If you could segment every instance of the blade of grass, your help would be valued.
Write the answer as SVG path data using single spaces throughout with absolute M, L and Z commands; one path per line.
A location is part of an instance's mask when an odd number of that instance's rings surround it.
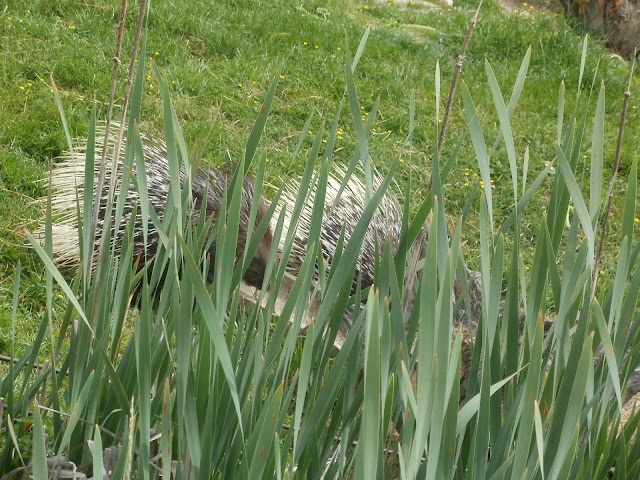
M 47 455 L 45 441 L 44 430 L 38 404 L 35 404 L 33 410 L 33 442 L 32 446 L 33 450 L 32 455 L 32 470 L 34 478 L 48 478 L 47 463 Z

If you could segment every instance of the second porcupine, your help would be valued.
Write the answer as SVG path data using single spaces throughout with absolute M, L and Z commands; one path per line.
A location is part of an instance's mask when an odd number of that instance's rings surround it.
M 357 223 L 363 214 L 366 204 L 366 187 L 357 175 L 351 175 L 346 185 L 342 188 L 346 174 L 344 168 L 334 165 L 327 179 L 321 236 L 321 247 L 324 258 L 329 265 L 335 253 L 343 229 L 345 246 L 354 232 Z M 399 247 L 403 212 L 394 190 L 390 189 L 382 198 L 367 228 L 358 260 L 352 286 L 353 292 L 359 277 L 362 289 L 371 286 L 374 281 L 375 254 L 383 249 L 385 240 L 388 240 L 394 253 Z M 479 273 L 465 267 L 470 301 L 470 310 L 469 315 L 461 307 L 457 312 L 453 322 L 452 339 L 460 331 L 462 335 L 461 368 L 461 392 L 465 392 L 470 368 L 473 349 L 481 307 L 481 286 Z M 300 266 L 308 248 L 307 233 L 310 231 L 316 192 L 312 186 L 300 214 L 289 264 L 294 273 Z M 297 181 L 291 181 L 283 192 L 281 204 L 274 215 L 275 219 L 285 205 L 285 225 L 289 226 L 292 220 L 290 214 L 293 210 L 300 186 Z M 346 315 L 340 328 L 341 332 L 346 335 L 351 326 L 351 317 Z M 373 176 L 373 191 L 379 190 L 383 178 L 376 172 Z M 457 279 L 454 285 L 454 299 L 462 298 L 462 285 Z M 424 253 L 422 246 L 418 242 L 414 255 L 421 259 Z M 428 235 L 428 222 L 423 228 L 423 241 Z M 414 299 L 405 298 L 410 310 Z M 412 279 L 407 279 L 410 289 L 413 285 Z M 415 290 L 408 292 L 407 297 L 415 294 Z M 409 318 L 409 311 L 405 315 L 405 323 Z M 284 234 L 280 241 L 284 242 Z

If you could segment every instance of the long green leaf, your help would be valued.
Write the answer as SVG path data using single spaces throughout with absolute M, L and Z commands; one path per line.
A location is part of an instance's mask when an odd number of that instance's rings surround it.
M 590 188 L 589 209 L 591 216 L 591 221 L 595 224 L 598 214 L 601 201 L 603 176 L 604 136 L 604 121 L 605 99 L 605 89 L 604 82 L 601 86 L 596 108 L 592 138 L 591 155 L 590 182 Z
M 512 180 L 516 216 L 517 216 L 518 196 L 518 179 L 516 157 L 515 147 L 513 133 L 510 122 L 510 117 L 496 78 L 494 73 L 488 61 L 485 61 L 485 68 L 488 79 L 491 92 L 500 123 L 501 132 L 505 143 L 510 169 Z
M 33 461 L 33 474 L 35 479 L 43 479 L 48 478 L 47 461 L 47 456 L 44 432 L 39 406 L 35 404 L 33 411 L 33 417 L 34 421 L 33 426 Z
M 185 266 L 200 309 L 201 309 L 217 352 L 218 357 L 226 379 L 228 388 L 231 393 L 236 413 L 240 426 L 241 433 L 243 436 L 242 419 L 242 415 L 234 371 L 227 345 L 224 340 L 224 335 L 218 313 L 207 290 L 197 265 L 186 244 L 183 238 L 179 238 L 185 259 Z
M 483 188 L 487 205 L 489 217 L 489 223 L 492 229 L 494 224 L 493 219 L 492 196 L 490 178 L 491 180 L 489 158 L 484 138 L 475 107 L 468 88 L 464 82 L 462 84 L 462 90 L 467 123 L 471 136 L 482 180 L 484 185 Z
M 564 153 L 560 147 L 556 149 L 559 161 L 559 167 L 567 187 L 569 191 L 587 240 L 588 250 L 588 260 L 590 266 L 594 258 L 594 249 L 595 239 L 590 217 L 579 186 Z
M 621 411 L 623 407 L 620 382 L 619 383 L 618 371 L 619 373 L 618 365 L 608 329 L 602 309 L 595 298 L 592 306 L 600 338 L 603 344 L 603 350 L 607 365 L 610 377 L 614 390 L 620 411 Z

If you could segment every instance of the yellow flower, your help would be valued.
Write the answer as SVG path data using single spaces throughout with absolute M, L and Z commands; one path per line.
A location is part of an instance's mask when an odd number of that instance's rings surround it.
M 303 45 L 307 46 L 309 44 L 307 43 L 309 42 L 305 41 L 304 40 Z
M 281 80 L 285 79 L 285 75 L 281 74 L 280 75 L 279 77 Z
M 68 25 L 68 28 L 71 30 L 75 30 L 76 28 L 76 26 L 72 24 Z

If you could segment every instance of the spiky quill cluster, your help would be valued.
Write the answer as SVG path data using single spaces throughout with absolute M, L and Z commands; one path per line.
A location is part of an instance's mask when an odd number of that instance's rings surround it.
M 55 165 L 51 180 L 52 195 L 51 205 L 54 221 L 52 227 L 54 261 L 62 268 L 77 269 L 80 264 L 77 205 L 83 206 L 87 144 L 80 143 L 74 149 L 64 154 Z M 366 206 L 365 184 L 354 174 L 345 182 L 346 172 L 342 167 L 334 166 L 327 182 L 320 241 L 323 255 L 329 266 L 336 253 L 340 236 L 344 231 L 344 241 L 348 242 Z M 387 238 L 395 252 L 399 242 L 402 214 L 399 204 L 392 195 L 385 195 L 373 216 L 364 239 L 353 284 L 354 290 L 359 279 L 363 288 L 373 284 L 375 254 L 381 252 Z M 166 145 L 159 140 L 141 132 L 141 139 L 146 168 L 149 202 L 162 220 L 169 190 L 170 171 L 168 166 Z M 192 192 L 196 209 L 200 209 L 202 202 L 206 196 L 206 215 L 217 217 L 220 211 L 223 195 L 229 179 L 228 175 L 221 170 L 210 166 L 202 166 L 192 178 Z M 292 251 L 287 265 L 294 275 L 301 265 L 307 252 L 313 212 L 316 199 L 316 187 L 312 187 L 302 208 L 295 231 Z M 123 217 L 116 232 L 112 221 L 112 241 L 116 255 L 120 254 L 124 229 L 140 200 L 138 192 L 131 182 L 126 188 Z M 249 284 L 258 288 L 262 286 L 265 265 L 272 239 L 272 231 L 268 230 L 244 279 Z M 253 184 L 245 179 L 243 186 L 238 244 L 238 254 L 242 253 L 249 223 L 249 215 L 253 198 Z M 275 220 L 285 210 L 285 231 L 292 227 L 290 213 L 296 201 L 300 185 L 296 180 L 289 182 L 276 209 Z M 113 162 L 109 161 L 105 164 L 107 180 L 102 190 L 94 248 L 99 248 L 105 223 L 109 184 L 113 176 Z M 108 152 L 115 152 L 117 124 L 110 135 L 105 135 L 104 126 L 100 126 L 96 139 L 96 152 L 100 152 L 106 140 Z M 122 146 L 116 165 L 115 199 L 123 194 L 122 179 L 125 150 Z M 141 212 L 138 207 L 134 227 L 134 248 L 139 252 L 144 246 Z M 152 254 L 157 247 L 158 235 L 151 231 L 147 240 L 147 253 Z M 256 225 L 265 215 L 265 202 L 261 200 Z M 373 178 L 373 190 L 379 189 L 383 178 L 376 174 Z M 44 242 L 44 226 L 36 231 L 36 237 Z M 96 161 L 93 174 L 97 178 L 100 166 Z M 180 180 L 183 187 L 187 176 L 182 170 Z M 96 186 L 94 181 L 92 194 L 95 198 Z M 287 235 L 282 235 L 279 241 L 283 242 Z M 215 242 L 211 254 L 215 256 Z
M 345 246 L 351 237 L 359 220 L 362 216 L 366 205 L 366 187 L 357 175 L 351 175 L 345 183 L 347 173 L 342 166 L 334 165 L 327 179 L 325 198 L 323 206 L 323 219 L 320 234 L 321 247 L 323 256 L 329 266 L 336 253 L 340 237 L 344 233 Z M 402 214 L 401 208 L 393 195 L 384 195 L 367 228 L 358 260 L 356 272 L 352 285 L 352 291 L 356 289 L 359 277 L 361 287 L 365 288 L 373 284 L 376 254 L 381 254 L 384 244 L 388 239 L 394 252 L 398 246 L 401 232 Z M 298 271 L 309 248 L 309 233 L 312 228 L 312 221 L 317 192 L 317 183 L 313 183 L 307 195 L 295 227 L 294 240 L 288 266 L 294 272 Z M 300 186 L 297 179 L 289 182 L 283 192 L 282 199 L 273 217 L 277 219 L 281 211 L 285 209 L 284 229 L 293 229 L 291 213 L 296 202 Z M 377 174 L 373 176 L 373 190 L 378 190 L 382 183 L 383 178 Z M 286 238 L 283 234 L 280 240 L 282 249 Z
M 64 154 L 55 165 L 51 178 L 52 237 L 54 262 L 62 268 L 77 269 L 80 264 L 79 223 L 77 206 L 82 207 L 85 194 L 84 188 L 85 166 L 87 146 L 81 143 L 72 150 Z M 146 170 L 149 203 L 162 221 L 169 191 L 170 176 L 166 146 L 162 141 L 141 133 L 141 138 Z M 125 148 L 121 147 L 115 164 L 116 172 L 114 199 L 126 194 L 122 219 L 117 229 L 112 220 L 111 242 L 116 255 L 120 255 L 125 227 L 136 210 L 136 215 L 133 236 L 134 248 L 138 254 L 144 247 L 141 210 L 135 207 L 139 205 L 140 198 L 135 186 L 130 182 L 123 193 L 122 174 L 125 164 Z M 201 166 L 192 180 L 193 205 L 196 215 L 202 212 L 209 218 L 217 218 L 221 210 L 224 191 L 230 179 L 229 174 L 210 166 Z M 270 231 L 267 231 L 243 278 L 249 284 L 258 288 L 262 286 L 266 261 L 272 241 Z M 242 193 L 237 256 L 241 256 L 248 233 L 249 217 L 254 194 L 253 185 L 249 180 L 244 180 Z M 113 163 L 110 157 L 106 164 L 106 180 L 101 193 L 97 226 L 95 234 L 95 251 L 99 249 L 103 236 L 110 184 L 113 177 Z M 117 126 L 106 136 L 103 125 L 96 136 L 95 152 L 100 152 L 106 140 L 108 152 L 115 152 Z M 148 255 L 152 256 L 157 248 L 159 239 L 157 232 L 150 231 L 146 242 Z M 212 280 L 216 246 L 215 239 L 209 249 L 211 267 L 208 277 Z M 260 200 L 255 225 L 259 224 L 265 214 L 265 203 Z M 34 234 L 43 243 L 46 234 L 43 225 Z M 184 186 L 187 174 L 183 170 L 180 174 L 180 183 Z M 96 161 L 93 174 L 97 179 L 100 166 Z M 95 198 L 97 186 L 94 181 L 92 194 Z

